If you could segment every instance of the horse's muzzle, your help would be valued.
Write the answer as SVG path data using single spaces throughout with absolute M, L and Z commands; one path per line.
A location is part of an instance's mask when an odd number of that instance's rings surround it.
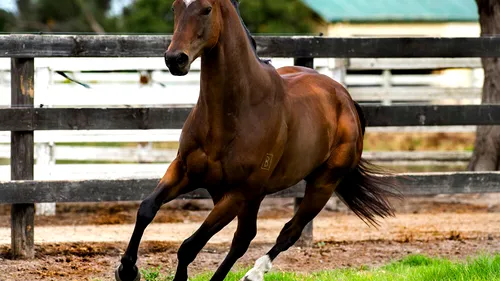
M 183 52 L 171 52 L 167 51 L 165 54 L 165 62 L 171 73 L 176 76 L 182 76 L 187 74 L 189 70 L 189 56 Z

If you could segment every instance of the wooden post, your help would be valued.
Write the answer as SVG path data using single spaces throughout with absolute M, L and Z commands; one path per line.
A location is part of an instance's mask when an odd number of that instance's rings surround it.
M 382 79 L 383 77 L 382 85 L 384 92 L 384 97 L 382 101 L 382 105 L 384 105 L 388 106 L 392 104 L 391 95 L 390 97 L 390 92 L 392 85 L 392 80 L 391 82 L 392 76 L 391 70 L 387 69 L 385 69 L 383 70 Z
M 334 67 L 333 67 L 331 75 L 332 75 L 333 79 L 340 83 L 345 87 L 347 88 L 346 75 L 347 77 L 347 66 L 349 63 L 347 59 L 335 58 L 334 61 Z
M 22 258 L 29 259 L 34 258 L 34 204 L 16 204 L 11 206 L 11 243 L 13 258 Z M 12 107 L 33 107 L 34 101 L 34 58 L 11 58 L 11 101 Z M 11 180 L 34 180 L 34 136 L 33 131 L 20 131 L 18 132 L 11 132 Z
M 312 221 L 308 224 L 307 224 L 302 233 L 301 238 L 297 241 L 296 245 L 299 246 L 303 246 L 307 247 L 312 246 L 313 242 L 313 221 Z M 314 68 L 314 58 L 295 58 L 294 61 L 294 65 L 297 66 L 301 66 L 310 68 Z M 302 201 L 303 198 L 295 198 L 295 202 L 294 200 L 295 205 L 294 210 L 296 211 L 298 207 Z
M 46 143 L 35 143 L 35 154 L 37 170 L 39 174 L 35 176 L 35 180 L 39 180 L 42 174 L 45 179 L 45 177 L 49 178 L 54 168 L 55 163 L 54 150 L 55 143 L 49 139 Z M 43 108 L 52 108 L 52 101 L 49 96 L 50 85 L 53 85 L 51 69 L 47 67 L 39 67 L 35 69 L 36 88 L 35 86 L 36 98 L 34 101 L 37 107 L 43 105 Z M 56 216 L 56 203 L 37 203 L 35 206 L 35 216 Z

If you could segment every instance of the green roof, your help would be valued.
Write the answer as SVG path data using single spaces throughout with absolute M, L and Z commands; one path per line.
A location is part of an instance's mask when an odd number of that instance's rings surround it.
M 478 10 L 474 0 L 303 0 L 308 6 L 326 20 L 330 22 L 364 22 L 387 21 L 397 21 L 401 22 L 414 21 L 438 22 L 447 21 L 478 21 Z

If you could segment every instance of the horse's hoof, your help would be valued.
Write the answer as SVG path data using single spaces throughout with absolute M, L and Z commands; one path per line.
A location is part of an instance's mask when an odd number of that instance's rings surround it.
M 120 265 L 115 271 L 115 280 L 118 281 L 140 281 L 141 277 L 140 273 L 135 265 L 132 271 L 133 273 L 131 274 L 136 276 L 134 277 L 127 278 L 130 276 L 124 277 L 120 277 L 120 273 L 124 274 L 123 273 L 123 265 Z

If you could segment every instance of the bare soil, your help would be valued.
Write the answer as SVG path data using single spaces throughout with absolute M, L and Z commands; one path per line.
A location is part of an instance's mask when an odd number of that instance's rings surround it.
M 307 272 L 346 267 L 375 266 L 399 259 L 410 254 L 424 254 L 455 259 L 464 259 L 469 256 L 481 253 L 498 253 L 500 249 L 499 239 L 466 239 L 464 240 L 438 240 L 405 242 L 381 240 L 354 242 L 350 241 L 340 242 L 330 242 L 311 248 L 303 248 L 293 247 L 278 257 L 274 264 L 274 270 L 284 271 Z M 118 263 L 122 250 L 126 247 L 126 243 L 69 243 L 67 244 L 46 244 L 37 247 L 37 256 L 35 260 L 27 261 L 14 261 L 9 259 L 7 247 L 2 247 L 0 258 L 0 281 L 27 280 L 113 280 L 113 272 Z M 176 253 L 179 243 L 156 242 L 144 242 L 140 255 L 139 266 L 144 268 L 161 266 L 163 273 L 171 273 L 176 267 Z M 190 275 L 215 270 L 227 252 L 227 244 L 209 244 L 190 267 Z M 254 243 L 248 252 L 237 264 L 236 268 L 248 267 L 268 250 L 271 245 L 267 244 Z
M 135 223 L 136 213 L 139 206 L 139 202 L 122 202 L 120 203 L 71 203 L 57 204 L 57 216 L 35 216 L 35 226 L 66 226 L 131 224 Z M 413 197 L 402 200 L 394 200 L 393 204 L 398 214 L 424 214 L 447 213 L 477 213 L 500 212 L 500 194 L 490 195 L 472 194 L 470 195 L 449 195 Z M 211 200 L 180 200 L 165 204 L 155 218 L 154 223 L 179 223 L 202 222 L 213 207 Z M 293 199 L 265 199 L 259 212 L 259 219 L 287 218 L 293 213 Z M 0 227 L 10 227 L 10 205 L 0 205 Z M 336 204 L 329 204 L 321 214 L 327 216 L 331 212 L 349 213 L 342 203 L 337 202 Z
M 315 246 L 311 248 L 294 247 L 280 256 L 274 264 L 274 269 L 306 272 L 343 267 L 376 266 L 415 253 L 458 259 L 481 253 L 500 253 L 500 202 L 498 195 L 461 195 L 407 198 L 404 202 L 395 201 L 397 217 L 384 220 L 378 229 L 368 227 L 341 205 L 331 204 L 318 216 L 314 223 Z M 11 260 L 9 245 L 9 207 L 0 207 L 0 281 L 21 280 L 110 280 L 132 230 L 138 203 L 104 204 L 59 204 L 57 217 L 37 217 L 35 230 L 36 244 L 36 259 L 29 261 Z M 199 225 L 209 212 L 212 204 L 208 201 L 177 201 L 165 206 L 155 221 L 147 230 L 141 249 L 139 264 L 142 268 L 161 266 L 165 274 L 175 269 L 177 248 Z M 269 249 L 284 224 L 293 215 L 293 201 L 288 199 L 272 199 L 265 202 L 259 215 L 259 233 L 249 251 L 236 266 L 240 268 L 249 266 Z M 211 241 L 190 268 L 190 274 L 215 270 L 227 252 L 236 224 L 232 223 Z

